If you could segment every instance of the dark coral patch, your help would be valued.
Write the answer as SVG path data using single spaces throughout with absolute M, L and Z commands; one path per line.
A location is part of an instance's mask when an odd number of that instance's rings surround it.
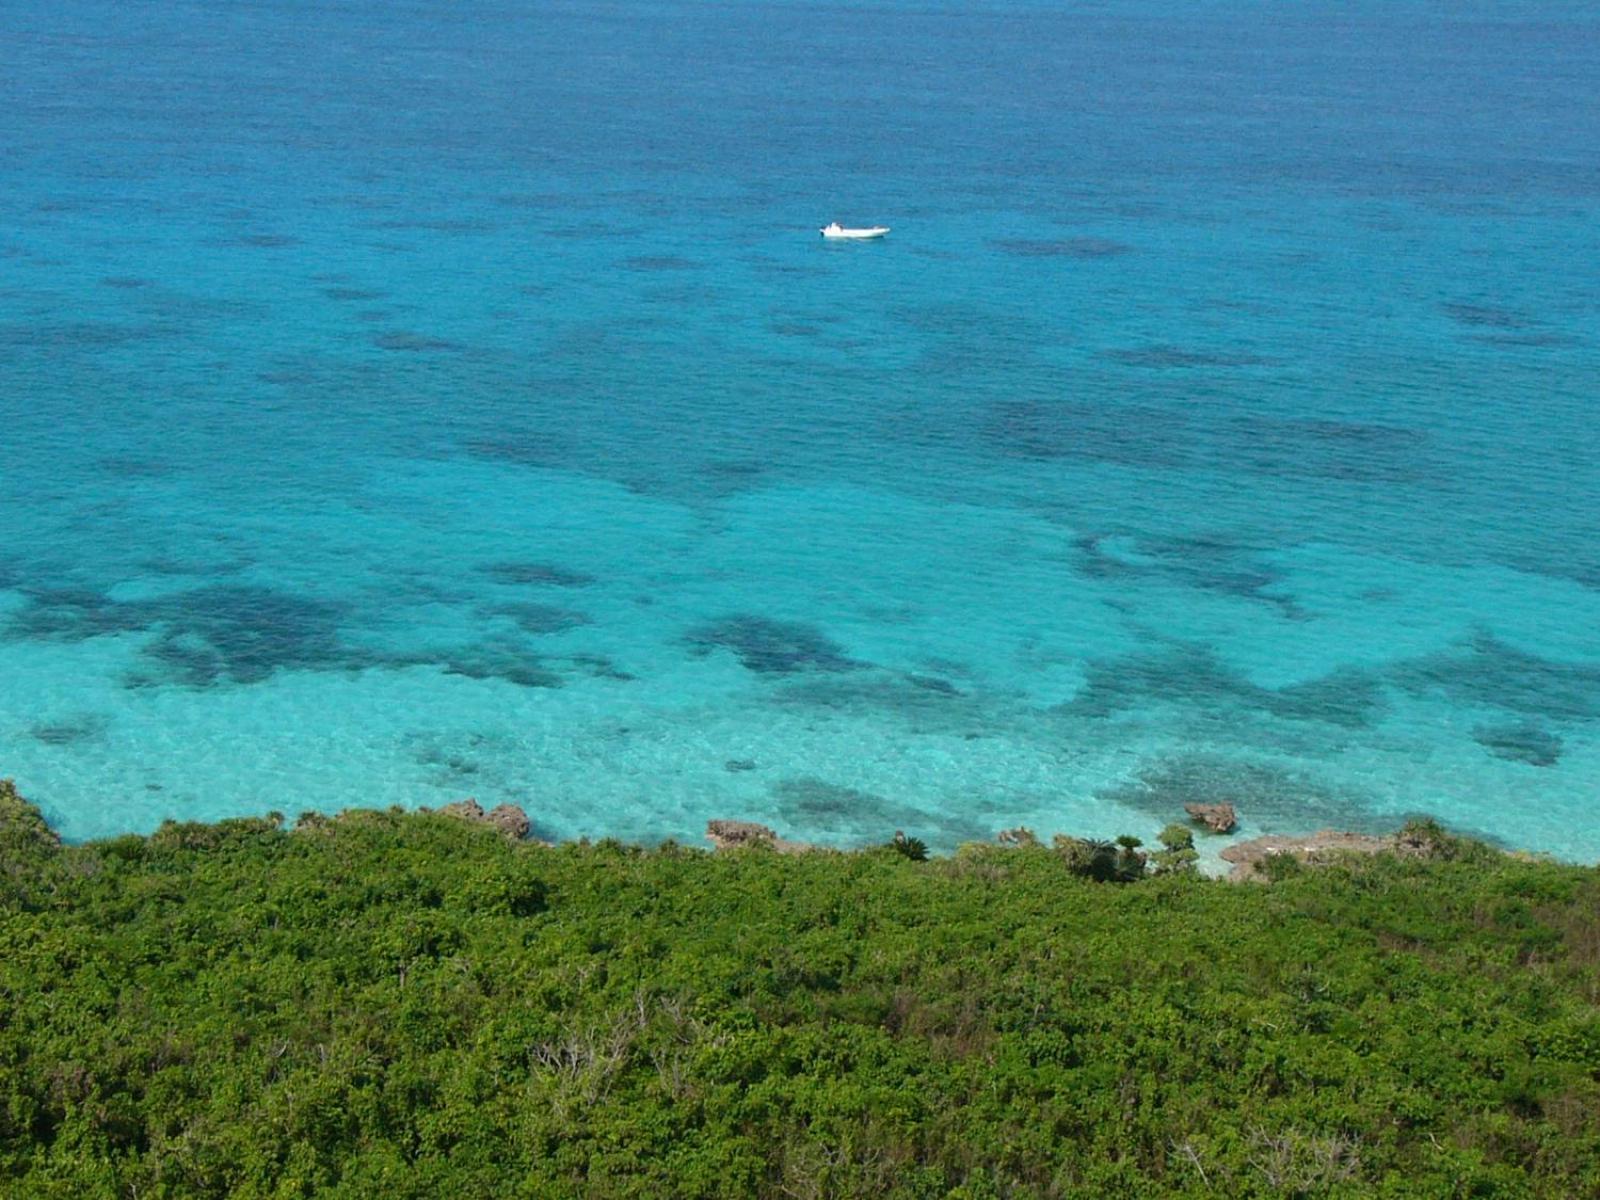
M 902 306 L 893 311 L 895 319 L 930 337 L 916 364 L 916 371 L 946 385 L 956 375 L 970 372 L 980 377 L 1003 378 L 1006 371 L 1036 365 L 1040 360 L 1040 349 L 1052 339 L 1049 331 L 1031 318 L 1021 314 L 998 323 L 992 311 L 978 304 L 945 301 Z M 835 338 L 832 344 L 841 349 L 864 344 Z
M 264 233 L 242 235 L 229 240 L 228 244 L 242 247 L 270 249 L 293 247 L 300 244 L 300 239 L 287 235 Z
M 1284 720 L 1313 721 L 1349 728 L 1369 728 L 1378 722 L 1386 705 L 1380 680 L 1355 669 L 1341 669 L 1315 680 L 1278 689 L 1263 687 L 1227 667 L 1211 650 L 1196 646 L 1177 646 L 1159 652 L 1091 661 L 1084 687 L 1062 710 L 1071 715 L 1102 719 L 1160 701 L 1212 706 L 1235 706 L 1253 709 Z
M 633 236 L 638 232 L 634 230 L 608 228 L 594 224 L 577 224 L 551 227 L 540 230 L 544 237 L 559 240 L 584 241 L 601 240 L 612 241 L 618 237 Z
M 785 815 L 811 823 L 826 822 L 853 822 L 893 807 L 890 801 L 874 794 L 808 777 L 781 780 L 773 785 L 772 791 L 782 804 Z
M 1563 738 L 1531 722 L 1507 725 L 1479 726 L 1472 731 L 1472 738 L 1494 757 L 1537 767 L 1552 767 L 1559 761 L 1564 748 Z
M 912 723 L 914 731 L 944 731 L 965 727 L 978 716 L 973 701 L 943 679 L 889 671 L 867 670 L 847 673 L 828 672 L 803 674 L 773 695 L 772 703 L 856 713 L 871 709 L 892 714 Z
M 1248 353 L 1228 353 L 1192 350 L 1177 346 L 1157 345 L 1107 351 L 1103 356 L 1122 365 L 1159 369 L 1237 368 L 1272 365 L 1275 360 Z
M 376 336 L 373 340 L 373 344 L 381 349 L 394 352 L 421 353 L 456 351 L 464 348 L 461 343 L 446 339 L 409 331 L 391 331 Z
M 436 769 L 438 774 L 453 782 L 466 782 L 481 771 L 479 763 L 465 755 L 442 750 L 418 752 L 413 758 L 421 765 Z
M 574 205 L 574 197 L 565 193 L 512 193 L 496 196 L 493 202 L 502 207 L 514 209 L 537 210 L 568 209 Z
M 449 787 L 479 784 L 488 764 L 499 759 L 505 751 L 500 740 L 478 733 L 447 735 L 420 732 L 407 735 L 402 743 L 413 762 L 427 769 L 432 782 Z
M 1162 760 L 1143 768 L 1133 779 L 1098 792 L 1096 796 L 1131 808 L 1157 821 L 1182 820 L 1186 804 L 1234 804 L 1241 818 L 1267 831 L 1299 831 L 1330 827 L 1361 832 L 1378 832 L 1393 828 L 1396 817 L 1375 812 L 1366 799 L 1276 765 L 1220 756 L 1195 754 Z
M 699 264 L 677 256 L 663 255 L 637 256 L 624 259 L 619 265 L 629 270 L 641 272 L 671 272 L 695 269 Z
M 88 714 L 63 720 L 39 723 L 29 728 L 29 735 L 37 741 L 46 745 L 65 747 L 96 741 L 104 737 L 109 724 L 108 718 L 100 714 Z
M 1202 590 L 1271 604 L 1293 620 L 1305 616 L 1293 599 L 1271 591 L 1282 584 L 1283 574 L 1262 563 L 1255 548 L 1216 534 L 1177 535 L 1140 536 L 1132 539 L 1132 558 L 1118 556 L 1106 545 L 1108 538 L 1089 534 L 1075 539 L 1074 546 L 1080 557 L 1080 571 L 1091 579 L 1161 579 Z
M 497 227 L 490 222 L 474 219 L 423 218 L 419 219 L 387 219 L 367 223 L 365 228 L 392 231 L 411 231 L 452 234 L 471 234 L 493 232 Z
M 1308 420 L 1274 422 L 1275 427 L 1289 431 L 1306 442 L 1354 448 L 1362 452 L 1367 453 L 1400 447 L 1417 447 L 1429 441 L 1424 431 L 1398 426 L 1325 419 L 1307 419 Z M 1252 431 L 1259 426 L 1251 425 Z
M 128 455 L 112 455 L 99 458 L 96 465 L 102 470 L 121 478 L 161 478 L 174 474 L 176 469 L 172 462 L 151 457 Z
M 9 620 L 5 631 L 8 637 L 78 642 L 107 634 L 143 632 L 153 635 L 142 654 L 159 669 L 157 677 L 139 677 L 129 682 L 137 687 L 164 682 L 203 688 L 222 682 L 257 683 L 280 669 L 323 669 L 347 664 L 349 656 L 339 639 L 340 608 L 325 602 L 253 586 L 212 586 L 139 601 L 118 601 L 94 589 L 57 589 L 29 592 L 29 603 Z
M 565 682 L 561 675 L 543 666 L 540 660 L 530 657 L 486 652 L 461 655 L 447 659 L 443 664 L 444 673 L 476 680 L 500 680 L 520 687 L 551 689 L 563 687 Z
M 1459 704 L 1496 707 L 1537 719 L 1567 719 L 1582 720 L 1600 718 L 1600 664 L 1549 659 L 1511 646 L 1488 633 L 1480 633 L 1458 648 L 1404 663 L 1392 673 L 1396 684 L 1415 694 L 1440 694 Z
M 1134 247 L 1118 241 L 1092 237 L 1075 237 L 1062 239 L 997 239 L 990 242 L 991 246 L 1009 255 L 1026 258 L 1061 258 L 1087 260 L 1121 256 L 1132 252 Z
M 399 669 L 422 667 L 438 670 L 445 674 L 479 681 L 498 680 L 518 687 L 534 689 L 552 689 L 564 687 L 566 680 L 562 673 L 552 668 L 548 659 L 531 651 L 518 638 L 496 639 L 471 645 L 369 657 L 354 665 Z
M 510 617 L 524 632 L 535 635 L 546 635 L 558 633 L 592 623 L 592 619 L 584 613 L 556 606 L 533 603 L 520 603 L 496 606 L 489 610 L 492 614 Z
M 93 321 L 47 321 L 35 324 L 16 324 L 0 326 L 0 344 L 23 350 L 42 350 L 67 353 L 77 350 L 112 348 L 171 337 L 178 331 L 176 326 L 156 323 L 124 323 Z
M 815 627 L 807 624 L 738 614 L 698 626 L 688 634 L 686 640 L 699 654 L 706 654 L 719 647 L 730 649 L 745 668 L 761 674 L 784 675 L 805 672 L 836 672 L 858 669 L 865 664 L 848 656 L 840 646 Z
M 749 460 L 714 460 L 704 464 L 700 469 L 700 473 L 708 479 L 737 485 L 760 478 L 769 468 L 765 462 Z
M 512 433 L 468 439 L 463 446 L 466 452 L 477 458 L 513 464 L 521 467 L 554 468 L 571 465 L 572 457 L 566 439 L 558 435 L 530 431 L 522 434 Z
M 978 813 L 970 810 L 958 815 L 916 808 L 872 793 L 810 777 L 783 779 L 771 788 L 784 829 L 845 844 L 887 842 L 897 829 L 943 845 L 986 838 L 990 832 Z
M 1085 684 L 1063 710 L 1073 716 L 1103 719 L 1140 706 L 1153 697 L 1169 702 L 1193 702 L 1237 699 L 1236 692 L 1244 681 L 1226 669 L 1214 654 L 1200 647 L 1178 647 L 1162 651 L 1092 660 L 1087 664 Z
M 721 498 L 760 487 L 767 478 L 770 467 L 766 463 L 750 460 L 715 460 L 703 464 L 696 471 L 698 486 L 693 494 Z M 639 489 L 648 492 L 656 491 L 658 485 L 648 480 Z M 659 487 L 672 487 L 670 482 Z
M 1579 339 L 1571 335 L 1549 332 L 1536 332 L 1514 333 L 1472 334 L 1470 340 L 1483 344 L 1509 349 L 1543 349 L 1566 348 L 1581 344 Z
M 64 587 L 43 589 L 24 589 L 29 602 L 9 618 L 5 626 L 5 635 L 8 639 L 77 642 L 104 635 L 145 629 L 150 622 L 132 606 L 118 603 L 99 590 L 90 588 Z
M 1079 459 L 1150 468 L 1177 468 L 1196 462 L 1198 448 L 1189 411 L 1145 405 L 1094 404 L 1068 400 L 1010 399 L 990 405 L 979 428 L 982 440 L 1007 457 L 1036 460 Z
M 148 286 L 148 281 L 141 278 L 125 276 L 104 277 L 100 281 L 102 286 L 120 290 L 131 290 L 138 289 Z
M 894 721 L 898 733 L 910 736 L 987 736 L 995 723 L 982 700 L 963 693 L 941 678 L 870 669 L 845 673 L 807 673 L 790 676 L 766 698 L 771 705 L 788 710 L 803 710 L 808 718 L 828 711 L 852 718 L 872 714 Z
M 546 586 L 572 588 L 590 585 L 596 581 L 594 576 L 546 562 L 531 562 L 509 561 L 484 565 L 479 568 L 480 572 L 495 582 L 509 585 L 530 586 Z
M 343 302 L 371 302 L 385 298 L 386 294 L 381 291 L 356 288 L 345 286 L 333 286 L 322 289 L 322 295 L 333 300 Z
M 1434 470 L 1428 455 L 1430 440 L 1424 431 L 1398 426 L 1321 419 L 1279 420 L 1252 417 L 1239 420 L 1228 430 L 1229 458 L 1241 469 L 1277 476 L 1326 479 L 1365 483 L 1412 483 L 1428 478 Z
M 1527 318 L 1512 310 L 1496 306 L 1472 303 L 1446 303 L 1441 305 L 1441 310 L 1457 323 L 1474 328 L 1517 329 L 1527 328 L 1531 323 Z
M 584 672 L 593 678 L 605 679 L 620 682 L 630 682 L 637 679 L 636 675 L 622 668 L 613 660 L 606 656 L 597 654 L 575 654 L 566 657 L 562 660 L 574 668 Z
M 1278 717 L 1291 720 L 1316 721 L 1351 728 L 1368 728 L 1375 725 L 1387 707 L 1381 681 L 1371 673 L 1344 666 L 1316 679 L 1275 689 L 1251 689 L 1250 693 L 1265 710 Z
M 162 629 L 147 653 L 168 667 L 181 682 L 202 687 L 224 680 L 240 683 L 260 682 L 282 669 L 323 669 L 344 665 L 349 657 L 339 638 L 340 609 L 335 605 L 262 587 L 214 586 L 132 605 Z

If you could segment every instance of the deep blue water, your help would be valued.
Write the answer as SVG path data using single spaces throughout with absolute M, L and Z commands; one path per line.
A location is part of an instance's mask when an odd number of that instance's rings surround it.
M 270 809 L 517 801 L 547 836 L 698 837 L 708 816 L 762 818 L 791 836 L 849 844 L 906 829 L 942 846 L 1007 827 L 1150 835 L 1194 799 L 1234 799 L 1249 831 L 1386 826 L 1415 811 L 1524 847 L 1600 859 L 1600 14 L 1581 4 L 1215 4 L 161 3 L 10 0 L 0 18 L 0 764 L 71 838 Z M 825 245 L 815 227 L 830 219 L 895 227 L 881 244 Z

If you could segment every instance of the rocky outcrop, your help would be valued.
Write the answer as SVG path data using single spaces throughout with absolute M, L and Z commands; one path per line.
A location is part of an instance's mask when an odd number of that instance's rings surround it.
M 531 823 L 524 810 L 517 806 L 506 803 L 497 806 L 488 812 L 486 820 L 508 837 L 517 840 L 526 839 L 531 831 Z
M 1204 826 L 1210 833 L 1225 834 L 1235 830 L 1237 823 L 1235 809 L 1231 804 L 1225 803 L 1208 804 L 1202 803 L 1193 803 L 1185 805 L 1185 811 L 1190 818 Z
M 1039 840 L 1032 830 L 1022 825 L 1014 828 L 1001 831 L 996 836 L 996 840 L 1000 845 L 1010 847 L 1030 847 L 1039 845 Z
M 813 849 L 812 844 L 789 841 L 779 838 L 774 830 L 769 827 L 753 822 L 737 820 L 715 819 L 708 821 L 706 836 L 716 851 L 750 847 L 769 848 L 782 853 L 793 853 Z
M 1242 842 L 1222 850 L 1221 857 L 1233 866 L 1228 878 L 1236 882 L 1265 878 L 1261 864 L 1273 856 L 1288 855 L 1311 865 L 1327 862 L 1341 853 L 1376 853 L 1387 851 L 1418 854 L 1423 852 L 1420 844 L 1414 848 L 1400 844 L 1404 835 L 1378 836 L 1331 830 L 1324 830 L 1308 835 L 1269 835 Z
M 509 804 L 501 804 L 487 811 L 473 798 L 443 806 L 441 813 L 468 821 L 490 825 L 512 840 L 523 840 L 529 835 L 531 824 L 525 812 L 520 807 Z
M 708 821 L 706 836 L 716 851 L 753 844 L 769 844 L 776 841 L 776 832 L 769 827 L 752 822 L 716 819 Z

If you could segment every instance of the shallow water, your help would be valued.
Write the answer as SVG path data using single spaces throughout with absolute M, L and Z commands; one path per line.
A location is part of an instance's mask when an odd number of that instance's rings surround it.
M 1600 22 L 1578 5 L 1309 4 L 1282 11 L 1112 2 L 1069 13 L 1023 5 L 569 4 L 128 5 L 27 0 L 11 7 L 0 109 L 0 767 L 73 839 L 154 827 L 161 819 L 477 799 L 522 803 L 546 836 L 698 837 L 709 816 L 766 819 L 789 836 L 851 844 L 905 829 L 941 846 L 1009 827 L 1150 835 L 1192 799 L 1235 799 L 1250 831 L 1383 827 L 1421 810 L 1511 845 L 1600 859 L 1600 484 L 1594 414 L 1600 370 Z M 895 226 L 880 244 L 824 244 L 814 229 L 831 219 Z

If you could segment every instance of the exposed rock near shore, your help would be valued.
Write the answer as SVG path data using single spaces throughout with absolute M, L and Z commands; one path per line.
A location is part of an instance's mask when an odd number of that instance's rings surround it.
M 444 806 L 439 811 L 443 814 L 473 822 L 491 825 L 513 841 L 526 839 L 531 829 L 531 823 L 524 810 L 515 805 L 502 804 L 487 812 L 475 799 L 471 798 Z
M 1032 830 L 1024 826 L 1019 826 L 1014 828 L 1001 831 L 996 836 L 996 840 L 1000 845 L 1010 847 L 1032 847 L 1040 845 L 1039 839 Z
M 1237 818 L 1233 805 L 1228 803 L 1192 803 L 1185 805 L 1185 811 L 1191 819 L 1203 825 L 1210 833 L 1224 834 L 1231 832 L 1237 826 Z
M 814 845 L 780 839 L 772 828 L 754 822 L 735 820 L 714 820 L 708 821 L 706 836 L 716 851 L 755 846 L 767 847 L 782 853 L 794 853 L 814 849 Z
M 1392 835 L 1377 836 L 1329 829 L 1306 835 L 1266 835 L 1230 846 L 1220 852 L 1222 859 L 1233 865 L 1228 878 L 1236 882 L 1266 878 L 1261 864 L 1274 856 L 1287 855 L 1310 865 L 1323 864 L 1344 853 L 1373 854 L 1391 851 L 1403 857 L 1431 857 L 1436 851 L 1436 841 L 1428 835 L 1408 827 Z

